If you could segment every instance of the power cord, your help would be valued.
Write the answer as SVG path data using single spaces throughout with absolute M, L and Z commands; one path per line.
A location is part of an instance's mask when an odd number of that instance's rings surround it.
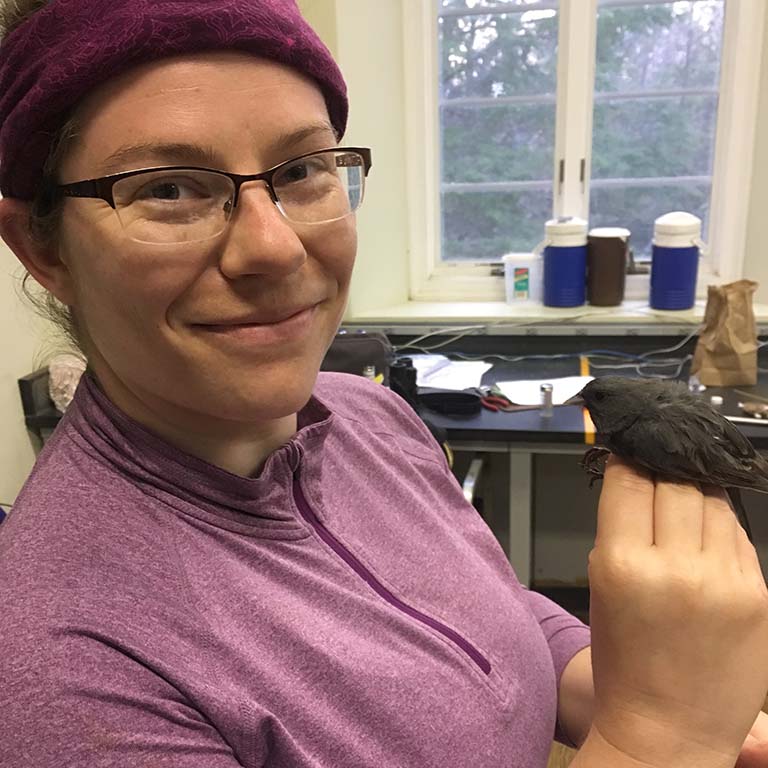
M 513 356 L 493 353 L 471 355 L 459 352 L 449 353 L 452 357 L 468 361 L 491 360 L 514 363 L 530 360 L 558 360 L 588 358 L 591 368 L 598 370 L 611 370 L 632 369 L 642 378 L 677 379 L 686 365 L 694 357 L 690 353 L 682 357 L 672 357 L 657 359 L 650 359 L 679 351 L 701 332 L 703 325 L 697 322 L 693 330 L 680 341 L 671 346 L 636 354 L 615 350 L 590 350 L 574 353 L 535 354 Z M 499 321 L 491 323 L 443 328 L 432 331 L 395 348 L 397 353 L 411 349 L 428 354 L 461 339 L 477 331 L 486 331 L 491 327 L 502 325 L 509 327 L 526 327 L 555 322 L 567 322 L 586 316 L 599 316 L 594 313 L 583 313 L 554 320 L 537 320 L 510 324 Z M 419 342 L 446 333 L 456 334 L 447 339 L 431 346 L 416 346 Z M 768 339 L 758 342 L 758 349 L 768 345 Z M 674 370 L 664 373 L 660 371 L 667 368 Z M 761 372 L 768 370 L 759 368 Z M 649 369 L 656 369 L 652 373 Z

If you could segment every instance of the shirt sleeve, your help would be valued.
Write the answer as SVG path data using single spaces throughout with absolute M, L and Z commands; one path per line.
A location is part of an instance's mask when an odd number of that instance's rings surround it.
M 242 768 L 232 749 L 204 716 L 189 704 L 175 687 L 137 659 L 100 638 L 98 634 L 64 630 L 55 637 L 31 630 L 24 636 L 16 634 L 4 645 L 0 668 L 0 679 L 7 681 L 0 693 L 0 765 L 18 768 L 121 768 L 201 768 Z
M 558 689 L 563 671 L 576 653 L 589 646 L 591 637 L 589 627 L 547 597 L 523 587 L 529 606 L 537 620 L 547 642 L 553 661 Z M 572 747 L 576 746 L 567 738 L 558 720 L 554 738 L 561 743 Z

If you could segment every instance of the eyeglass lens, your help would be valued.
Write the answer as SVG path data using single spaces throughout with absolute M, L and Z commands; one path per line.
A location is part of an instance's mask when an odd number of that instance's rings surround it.
M 171 171 L 149 171 L 122 179 L 114 184 L 113 191 L 116 212 L 128 237 L 136 241 L 156 244 L 200 241 L 217 236 L 224 230 L 231 215 L 235 189 L 234 182 L 225 175 L 212 171 L 183 169 Z M 279 207 L 286 218 L 297 223 L 325 223 L 345 217 L 356 210 L 362 202 L 365 178 L 363 157 L 355 152 L 327 151 L 299 159 L 283 166 L 273 177 L 273 186 Z

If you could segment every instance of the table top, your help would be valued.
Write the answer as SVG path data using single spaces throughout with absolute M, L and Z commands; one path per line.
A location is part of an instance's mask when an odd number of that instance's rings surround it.
M 446 430 L 449 440 L 467 442 L 557 444 L 583 445 L 587 443 L 583 408 L 576 406 L 554 407 L 552 417 L 544 417 L 536 410 L 507 413 L 483 410 L 474 416 L 449 416 L 425 409 L 422 415 L 435 426 Z M 482 384 L 489 386 L 497 381 L 544 379 L 578 375 L 583 371 L 584 361 L 577 356 L 560 359 L 527 360 L 515 363 L 499 361 L 483 376 Z M 53 429 L 62 415 L 51 405 L 47 395 L 47 371 L 41 370 L 19 380 L 27 427 L 37 432 L 42 429 Z M 739 387 L 739 392 L 729 388 L 708 387 L 702 396 L 721 395 L 723 399 L 722 412 L 726 415 L 741 415 L 738 403 L 748 399 L 746 392 L 768 399 L 768 373 L 761 373 L 755 387 Z M 736 425 L 757 449 L 768 450 L 768 421 Z M 589 371 L 593 375 L 605 375 L 622 372 L 617 370 L 602 369 Z
M 529 443 L 586 445 L 589 439 L 585 431 L 584 411 L 579 405 L 554 407 L 552 417 L 544 417 L 536 410 L 513 412 L 494 412 L 483 409 L 478 414 L 470 416 L 449 416 L 425 409 L 422 415 L 437 427 L 446 429 L 450 441 Z M 577 357 L 565 360 L 527 361 L 523 363 L 498 362 L 483 377 L 482 384 L 488 386 L 497 381 L 542 379 L 581 375 L 582 363 Z M 732 388 L 708 387 L 701 395 L 706 398 L 716 394 L 723 397 L 722 414 L 733 416 L 742 416 L 738 403 L 749 399 L 744 392 L 768 399 L 768 374 L 760 375 L 756 386 Z M 768 419 L 763 423 L 757 420 L 755 425 L 738 423 L 734 425 L 759 449 L 768 449 Z M 599 375 L 621 372 L 601 369 Z

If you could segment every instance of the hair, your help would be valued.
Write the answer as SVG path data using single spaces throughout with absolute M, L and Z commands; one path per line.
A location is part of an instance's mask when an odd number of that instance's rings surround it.
M 57 177 L 62 162 L 77 136 L 78 131 L 75 119 L 70 116 L 56 133 L 43 169 L 43 180 L 31 202 L 29 227 L 32 238 L 45 245 L 54 245 L 60 229 L 62 204 L 59 200 L 51 204 L 47 190 Z M 79 352 L 83 352 L 82 335 L 70 308 L 59 301 L 52 293 L 34 284 L 31 276 L 27 271 L 22 278 L 21 291 L 38 313 L 51 322 L 61 331 L 65 339 Z M 0 38 L 4 38 L 36 13 L 48 5 L 52 0 L 0 0 Z
M 34 13 L 48 5 L 50 0 L 4 0 L 0 6 L 0 36 L 5 37 Z

